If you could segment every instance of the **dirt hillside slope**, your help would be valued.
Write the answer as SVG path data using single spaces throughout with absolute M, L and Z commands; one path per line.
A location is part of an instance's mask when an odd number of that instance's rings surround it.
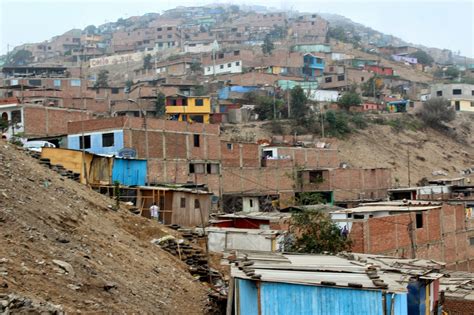
M 89 190 L 84 186 L 60 176 L 45 168 L 23 152 L 0 140 L 0 302 L 8 294 L 14 294 L 43 303 L 49 302 L 69 313 L 81 312 L 132 313 L 201 314 L 206 312 L 207 297 L 205 287 L 191 277 L 183 263 L 151 243 L 151 239 L 165 235 L 164 229 L 158 223 L 129 214 L 126 210 L 112 211 L 109 207 L 111 200 Z M 28 303 L 17 302 L 17 310 L 24 310 Z

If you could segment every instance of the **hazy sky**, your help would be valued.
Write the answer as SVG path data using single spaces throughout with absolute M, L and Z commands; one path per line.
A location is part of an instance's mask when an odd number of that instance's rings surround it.
M 202 1 L 182 0 L 134 0 L 130 1 L 118 0 L 0 0 L 0 54 L 6 53 L 8 44 L 12 47 L 23 43 L 43 41 L 73 28 L 83 28 L 91 24 L 99 25 L 105 22 L 114 21 L 121 17 L 127 17 L 152 12 L 158 12 L 178 6 L 203 5 L 215 2 L 237 4 L 259 4 L 286 10 L 292 9 L 304 12 L 337 13 L 379 31 L 399 37 L 406 41 L 431 47 L 446 48 L 470 57 L 474 57 L 474 0 L 431 1 L 425 0 L 368 0 L 362 1 L 278 0 L 227 1 L 206 0 Z

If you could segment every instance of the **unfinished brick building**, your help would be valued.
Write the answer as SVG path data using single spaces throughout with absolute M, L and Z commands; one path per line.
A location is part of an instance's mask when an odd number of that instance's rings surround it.
M 133 148 L 139 158 L 148 158 L 148 182 L 153 183 L 193 183 L 207 186 L 211 192 L 227 201 L 230 211 L 241 210 L 242 203 L 256 204 L 255 209 L 262 207 L 279 207 L 272 202 L 279 199 L 279 206 L 292 205 L 296 194 L 302 191 L 322 192 L 324 190 L 302 190 L 298 185 L 298 170 L 334 169 L 330 187 L 324 188 L 326 193 L 328 189 L 340 200 L 346 198 L 357 199 L 361 192 L 365 192 L 369 200 L 382 197 L 391 174 L 385 170 L 371 170 L 337 169 L 340 163 L 336 148 L 312 148 L 285 146 L 262 146 L 256 143 L 225 141 L 220 138 L 220 129 L 218 125 L 183 122 L 123 116 L 114 118 L 69 123 L 68 149 L 82 149 L 82 135 L 84 135 L 85 150 L 95 153 L 116 154 L 123 148 Z M 349 193 L 343 191 L 345 187 L 349 187 Z M 328 198 L 329 203 L 334 198 Z
M 350 231 L 349 236 L 352 241 L 352 251 L 361 253 L 380 254 L 408 258 L 412 257 L 430 259 L 447 262 L 447 269 L 470 271 L 474 270 L 474 232 L 472 228 L 474 224 L 474 219 L 466 216 L 466 211 L 464 202 L 448 203 L 413 201 L 407 202 L 393 201 L 391 202 L 382 202 L 362 205 L 361 207 L 336 211 L 331 213 L 332 219 L 342 228 L 346 227 Z

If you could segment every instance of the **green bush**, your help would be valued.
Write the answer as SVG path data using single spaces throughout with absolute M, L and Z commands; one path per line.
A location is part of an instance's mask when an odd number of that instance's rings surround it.
M 326 130 L 329 135 L 336 137 L 342 137 L 350 133 L 351 133 L 351 129 L 348 123 L 348 114 L 341 112 L 328 111 L 325 115 L 325 120 L 327 124 Z
M 362 114 L 355 114 L 351 117 L 351 121 L 357 129 L 364 129 L 368 127 L 368 124 L 366 116 Z

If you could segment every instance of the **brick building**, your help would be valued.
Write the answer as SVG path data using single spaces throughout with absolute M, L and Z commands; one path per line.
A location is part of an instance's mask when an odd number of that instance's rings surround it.
M 352 250 L 356 252 L 389 255 L 399 257 L 413 257 L 429 259 L 446 262 L 447 269 L 470 271 L 474 270 L 474 221 L 473 217 L 466 217 L 465 203 L 460 202 L 446 203 L 414 201 L 407 203 L 398 201 L 365 204 L 360 207 L 336 211 L 331 213 L 331 217 L 340 227 L 345 227 L 350 231 L 349 235 L 352 241 Z
M 322 79 L 321 86 L 322 89 L 333 89 L 344 90 L 348 89 L 353 84 L 359 85 L 363 84 L 373 77 L 374 73 L 359 69 L 356 68 L 344 67 L 344 73 L 336 73 L 324 75 Z

